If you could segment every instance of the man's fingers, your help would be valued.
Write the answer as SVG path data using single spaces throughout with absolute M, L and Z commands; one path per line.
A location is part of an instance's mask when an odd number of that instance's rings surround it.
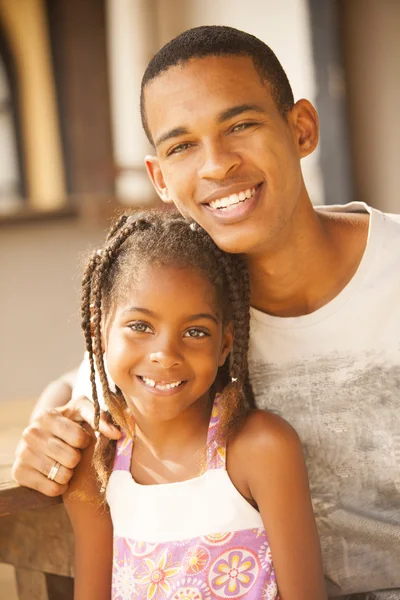
M 47 478 L 53 466 L 57 463 L 59 463 L 59 467 L 56 475 L 53 481 L 62 485 L 68 484 L 73 475 L 73 467 L 79 462 L 80 456 L 80 451 L 75 451 L 78 453 L 79 457 L 71 468 L 64 466 L 60 459 L 55 458 L 48 456 L 34 454 L 31 449 L 27 447 L 22 454 L 26 462 L 29 463 L 30 467 L 39 472 Z
M 99 427 L 99 431 L 106 437 L 110 439 L 118 440 L 121 436 L 121 432 L 110 422 L 110 413 L 102 411 L 100 417 Z
M 58 462 L 65 467 L 72 470 L 77 466 L 81 459 L 81 451 L 69 445 L 59 438 L 55 437 L 48 437 L 47 444 L 46 456 L 42 458 L 47 458 L 54 463 L 54 462 Z M 43 474 L 47 475 L 46 470 Z
M 18 480 L 21 465 L 30 469 L 36 470 L 47 477 L 53 465 L 57 462 L 61 465 L 57 474 L 56 481 L 61 484 L 67 484 L 73 475 L 73 470 L 79 462 L 81 458 L 81 454 L 79 450 L 71 448 L 56 438 L 53 443 L 50 442 L 51 438 L 48 439 L 48 453 L 37 452 L 23 439 L 20 440 L 16 453 L 16 460 L 14 464 L 16 471 L 16 478 L 21 485 L 27 485 Z
M 63 416 L 80 423 L 84 422 L 90 425 L 94 431 L 95 425 L 94 421 L 95 417 L 95 413 L 94 406 L 91 400 L 83 396 L 72 400 L 64 407 L 58 409 Z M 99 429 L 101 433 L 110 439 L 119 439 L 121 436 L 120 430 L 111 423 L 109 413 L 102 411 L 100 416 Z
M 82 396 L 78 398 L 75 398 L 70 401 L 64 406 L 60 408 L 56 409 L 62 415 L 72 421 L 78 423 L 87 422 L 94 430 L 94 422 L 95 412 L 93 403 L 86 396 Z
M 73 448 L 83 449 L 87 447 L 90 443 L 91 438 L 90 434 L 86 432 L 80 424 L 72 420 L 68 416 L 64 416 L 60 409 L 47 410 L 41 418 L 40 423 L 33 422 L 25 431 L 29 434 L 48 438 L 57 437 Z
M 55 497 L 64 494 L 68 488 L 68 484 L 62 484 L 50 480 L 40 472 L 24 464 L 23 464 L 18 460 L 13 464 L 12 475 L 15 481 L 20 485 L 25 486 L 38 491 L 48 496 Z

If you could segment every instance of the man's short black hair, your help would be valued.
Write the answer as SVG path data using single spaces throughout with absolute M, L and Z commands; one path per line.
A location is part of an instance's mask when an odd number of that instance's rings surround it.
M 144 92 L 146 85 L 171 67 L 182 64 L 194 58 L 203 58 L 209 56 L 219 56 L 234 55 L 249 56 L 252 60 L 255 68 L 263 82 L 267 82 L 270 87 L 272 96 L 280 113 L 285 117 L 294 104 L 294 99 L 292 90 L 286 74 L 273 51 L 263 42 L 251 34 L 226 26 L 201 26 L 187 30 L 163 46 L 151 60 L 142 78 L 140 106 L 143 127 L 149 140 L 153 143 L 148 127 L 144 103 Z

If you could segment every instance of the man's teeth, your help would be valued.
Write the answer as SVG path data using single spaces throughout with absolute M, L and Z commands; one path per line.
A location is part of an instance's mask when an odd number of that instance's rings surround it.
M 156 389 L 165 390 L 171 389 L 176 387 L 180 385 L 183 381 L 179 381 L 168 383 L 160 383 L 156 382 L 153 380 L 143 376 L 141 378 L 145 384 L 151 387 L 155 387 Z
M 237 194 L 233 194 L 229 196 L 219 199 L 213 201 L 208 204 L 213 209 L 225 209 L 233 205 L 237 204 L 246 200 L 253 196 L 256 190 L 255 186 L 254 188 L 248 189 Z

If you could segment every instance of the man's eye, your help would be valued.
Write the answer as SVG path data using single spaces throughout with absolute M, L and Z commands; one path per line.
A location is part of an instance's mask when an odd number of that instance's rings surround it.
M 242 123 L 235 126 L 232 129 L 233 132 L 240 131 L 242 131 L 248 128 L 256 125 L 256 123 L 254 122 L 245 122 L 247 123 Z
M 131 323 L 129 326 L 133 331 L 141 333 L 148 333 L 152 331 L 149 325 L 146 323 L 142 321 L 138 321 Z
M 168 152 L 168 156 L 175 154 L 179 154 L 183 152 L 188 149 L 191 145 L 192 144 L 186 143 L 182 143 L 184 144 L 180 144 L 174 147 Z
M 200 329 L 196 328 L 191 328 L 186 331 L 184 335 L 185 337 L 196 338 L 201 338 L 209 336 L 210 335 L 206 332 Z

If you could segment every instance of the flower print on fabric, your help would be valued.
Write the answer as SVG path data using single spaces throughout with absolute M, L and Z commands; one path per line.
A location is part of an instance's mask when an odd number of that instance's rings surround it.
M 131 553 L 134 557 L 143 558 L 149 556 L 155 552 L 158 548 L 158 544 L 154 543 L 136 541 L 124 538 L 123 537 L 123 542 L 128 548 Z
M 176 576 L 180 569 L 180 564 L 171 562 L 171 554 L 166 550 L 156 559 L 152 559 L 148 557 L 143 559 L 142 564 L 145 569 L 138 577 L 140 586 L 146 588 L 146 596 L 147 600 L 151 600 L 154 598 L 165 597 L 169 597 L 171 590 L 171 579 Z
M 206 545 L 215 546 L 223 546 L 227 544 L 232 541 L 235 536 L 235 532 L 225 532 L 223 533 L 219 533 L 202 536 L 201 539 Z
M 182 564 L 182 568 L 185 573 L 194 575 L 203 571 L 207 566 L 210 560 L 210 552 L 204 546 L 198 545 L 189 549 L 186 553 L 183 558 Z
M 272 568 L 272 555 L 270 547 L 267 541 L 259 548 L 258 554 L 262 568 L 269 572 Z
M 171 596 L 171 600 L 212 600 L 211 591 L 207 584 L 199 578 L 190 577 L 186 577 L 175 582 L 172 588 L 173 592 Z
M 117 446 L 116 453 L 117 456 L 129 456 L 130 458 L 131 452 L 131 446 L 132 438 L 125 434 L 120 444 Z
M 136 597 L 137 589 L 137 580 L 135 576 L 137 568 L 133 567 L 132 562 L 125 557 L 122 562 L 123 563 L 114 562 L 113 577 L 112 588 L 113 594 L 112 596 L 113 600 L 130 600 Z
M 261 600 L 279 600 L 279 598 L 275 575 L 273 574 L 272 578 L 268 581 L 267 582 L 264 587 L 261 594 Z
M 208 582 L 213 594 L 219 598 L 240 598 L 246 595 L 250 591 L 257 579 L 261 568 L 257 554 L 248 548 L 232 548 L 220 554 L 211 566 L 208 576 Z
M 225 468 L 226 460 L 226 448 L 218 443 L 217 439 L 218 433 L 218 427 L 220 416 L 219 396 L 217 395 L 215 398 L 213 406 L 209 425 L 208 436 L 207 459 L 208 469 L 216 469 Z

